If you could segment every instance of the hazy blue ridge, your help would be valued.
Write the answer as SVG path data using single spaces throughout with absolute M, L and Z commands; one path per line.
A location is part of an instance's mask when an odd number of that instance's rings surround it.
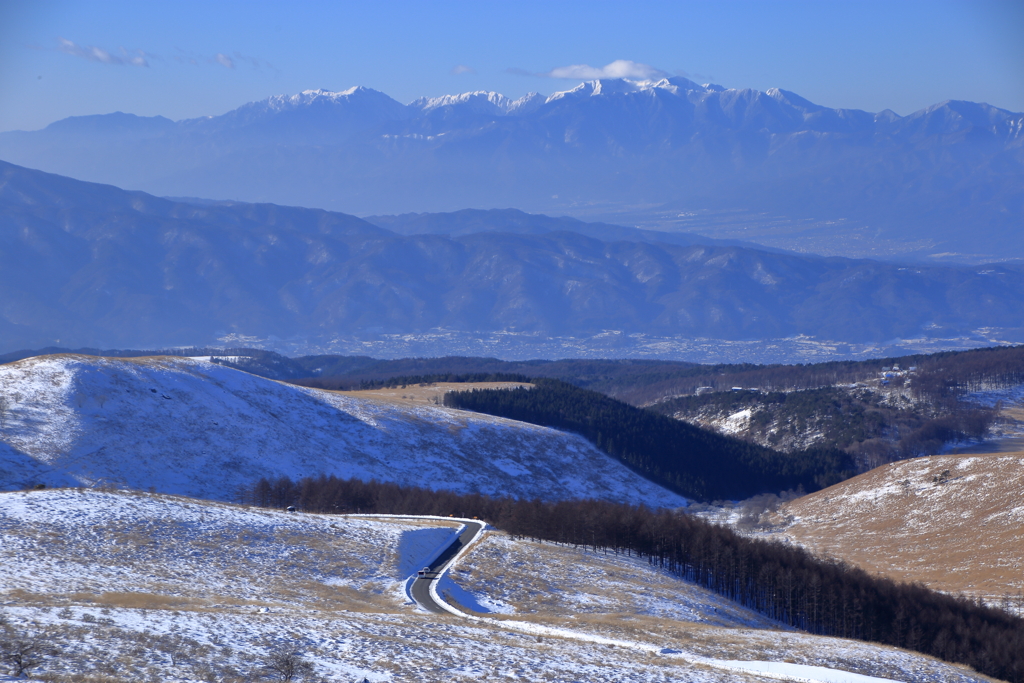
M 800 335 L 849 342 L 882 342 L 893 339 L 970 337 L 977 328 L 1020 328 L 1024 297 L 1024 268 L 1010 265 L 964 266 L 908 266 L 872 261 L 772 253 L 744 247 L 598 239 L 574 232 L 479 232 L 454 236 L 438 234 L 401 235 L 346 214 L 265 204 L 226 203 L 195 205 L 83 182 L 0 163 L 0 352 L 35 347 L 155 348 L 217 344 L 229 335 L 287 338 L 415 334 L 437 329 L 529 333 L 540 339 L 561 335 L 601 334 L 604 329 L 671 337 L 752 340 Z M 551 218 L 521 215 L 520 219 L 549 223 Z

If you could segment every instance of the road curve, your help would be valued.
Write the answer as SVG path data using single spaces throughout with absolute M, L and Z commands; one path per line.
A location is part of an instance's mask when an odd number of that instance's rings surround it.
M 431 584 L 439 578 L 457 554 L 477 536 L 484 527 L 484 522 L 466 520 L 464 528 L 457 538 L 434 559 L 428 566 L 430 571 L 424 576 L 417 575 L 411 586 L 410 593 L 417 604 L 430 612 L 442 614 L 449 613 L 433 597 L 430 590 Z
M 498 621 L 477 615 L 466 614 L 451 605 L 447 610 L 431 595 L 431 589 L 454 559 L 484 529 L 484 522 L 463 519 L 459 519 L 465 526 L 456 539 L 437 556 L 428 566 L 430 570 L 425 577 L 416 576 L 409 591 L 417 604 L 432 613 L 451 613 L 470 620 L 490 623 L 505 629 L 513 630 L 539 636 L 546 635 L 636 650 L 652 655 L 669 657 L 679 662 L 762 678 L 803 683 L 827 683 L 838 679 L 832 677 L 836 674 L 846 680 L 856 679 L 865 683 L 901 683 L 895 680 L 879 678 L 814 666 L 799 666 L 798 675 L 788 671 L 771 671 L 772 662 L 716 660 L 693 653 L 648 643 L 615 639 L 595 634 L 587 634 L 565 628 L 551 627 L 543 624 L 510 620 Z M 388 517 L 396 519 L 409 519 L 414 517 L 395 515 L 372 515 L 368 517 Z M 446 518 L 415 516 L 417 520 L 434 519 L 445 521 L 454 521 Z

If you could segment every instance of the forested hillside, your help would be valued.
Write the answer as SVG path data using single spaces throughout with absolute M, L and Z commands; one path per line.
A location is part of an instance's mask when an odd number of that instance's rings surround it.
M 534 388 L 483 390 L 446 393 L 444 401 L 446 406 L 475 411 L 570 431 L 580 434 L 636 471 L 686 496 L 700 500 L 739 499 L 762 493 L 792 489 L 817 490 L 854 474 L 854 466 L 849 457 L 837 450 L 817 449 L 786 453 L 724 436 L 626 404 L 596 392 L 582 389 L 558 380 L 537 379 Z
M 895 460 L 940 452 L 946 444 L 984 438 L 999 415 L 998 409 L 964 399 L 973 392 L 1003 389 L 1024 385 L 1024 347 L 1017 346 L 856 363 L 830 363 L 817 366 L 776 366 L 746 370 L 732 375 L 703 374 L 675 382 L 674 389 L 688 389 L 686 393 L 661 399 L 647 405 L 652 410 L 693 424 L 725 432 L 748 441 L 789 451 L 815 446 L 842 449 L 855 458 L 861 471 Z M 730 390 L 729 380 L 745 382 Z M 650 393 L 654 386 L 639 389 Z M 663 383 L 658 391 L 668 389 Z
M 276 347 L 333 350 L 375 348 L 388 355 L 404 345 L 402 338 L 427 340 L 429 350 L 450 348 L 437 332 L 479 341 L 513 334 L 517 340 L 508 355 L 521 358 L 581 353 L 599 338 L 610 330 L 620 339 L 604 351 L 621 357 L 643 339 L 734 341 L 805 338 L 861 346 L 916 339 L 951 340 L 998 328 L 1001 338 L 1018 339 L 1024 296 L 1024 268 L 1006 263 L 984 267 L 929 264 L 909 269 L 887 262 L 775 253 L 745 247 L 596 239 L 572 232 L 529 234 L 486 232 L 463 236 L 399 235 L 346 214 L 284 206 L 222 202 L 191 204 L 47 174 L 0 161 L 0 230 L 8 237 L 0 254 L 0 294 L 18 307 L 0 310 L 2 350 L 64 342 L 82 346 L 176 346 L 249 338 Z
M 789 452 L 814 447 L 838 448 L 850 454 L 861 471 L 895 460 L 939 452 L 946 443 L 983 438 L 996 416 L 996 410 L 980 406 L 955 404 L 945 408 L 926 401 L 912 401 L 894 391 L 879 392 L 873 387 L 838 386 L 787 392 L 729 391 L 679 397 L 652 404 L 647 409 L 688 423 L 726 433 L 741 439 Z

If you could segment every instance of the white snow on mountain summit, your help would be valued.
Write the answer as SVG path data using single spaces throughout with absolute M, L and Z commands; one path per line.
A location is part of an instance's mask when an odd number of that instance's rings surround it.
M 219 117 L 204 117 L 182 123 L 202 126 L 213 123 L 215 131 L 227 124 L 234 125 L 244 125 L 259 122 L 266 123 L 281 117 L 302 116 L 304 112 L 316 112 L 325 118 L 316 125 L 336 124 L 340 125 L 356 123 L 358 127 L 370 126 L 381 121 L 405 119 L 412 113 L 407 107 L 384 93 L 364 86 L 355 86 L 344 90 L 308 89 L 296 94 L 287 95 L 281 94 L 245 104 Z
M 42 483 L 51 486 L 86 486 L 104 483 L 219 500 L 234 499 L 240 486 L 250 485 L 261 477 L 336 475 L 467 492 L 547 499 L 594 498 L 669 507 L 685 505 L 685 499 L 643 479 L 578 436 L 528 424 L 436 406 L 408 406 L 356 398 L 279 383 L 204 361 L 177 358 L 111 359 L 66 355 L 39 357 L 0 366 L 0 489 L 15 489 Z
M 522 115 L 530 113 L 544 104 L 549 99 L 533 91 L 515 100 L 492 91 L 478 91 L 432 97 L 421 97 L 405 106 L 382 92 L 362 86 L 356 86 L 340 91 L 333 91 L 325 89 L 308 89 L 293 95 L 280 94 L 244 105 L 228 114 L 250 116 L 293 112 L 314 107 L 336 107 L 339 112 L 349 108 L 357 108 L 375 111 L 384 119 L 402 119 L 443 108 L 466 110 L 479 114 L 490 116 Z
M 573 97 L 591 97 L 596 96 L 647 92 L 651 93 L 659 91 L 679 96 L 685 96 L 689 93 L 721 92 L 725 88 L 711 84 L 703 86 L 682 77 L 674 77 L 655 80 L 637 80 L 625 78 L 609 79 L 601 79 L 583 82 L 569 90 L 556 92 L 547 98 L 547 102 Z
M 545 99 L 542 95 L 532 92 L 514 100 L 496 92 L 476 91 L 453 95 L 446 95 L 439 97 L 421 97 L 409 104 L 410 108 L 419 110 L 426 113 L 443 107 L 460 107 L 467 108 L 477 113 L 489 115 L 521 115 L 534 110 L 543 104 Z
M 721 86 L 713 84 L 701 85 L 682 77 L 674 77 L 646 80 L 623 78 L 607 78 L 585 81 L 568 90 L 556 92 L 546 97 L 536 92 L 529 93 L 515 100 L 495 91 L 476 91 L 432 97 L 420 97 L 404 106 L 383 93 L 363 86 L 352 87 L 342 91 L 332 91 L 324 89 L 309 89 L 293 95 L 278 95 L 244 105 L 235 111 L 240 112 L 247 110 L 274 113 L 299 110 L 305 107 L 331 105 L 342 107 L 371 105 L 381 109 L 391 118 L 403 118 L 442 109 L 466 110 L 486 116 L 520 116 L 530 114 L 546 104 L 563 99 L 637 93 L 669 93 L 680 97 L 701 96 L 727 90 Z
M 318 101 L 328 101 L 334 103 L 346 103 L 357 99 L 384 95 L 378 91 L 361 86 L 354 86 L 342 91 L 333 91 L 322 89 L 308 89 L 297 94 L 272 96 L 263 101 L 268 109 L 281 110 L 300 107 Z

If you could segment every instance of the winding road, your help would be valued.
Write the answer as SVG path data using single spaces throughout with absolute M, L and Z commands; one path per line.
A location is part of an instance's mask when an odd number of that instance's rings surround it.
M 433 597 L 430 590 L 431 584 L 438 579 L 457 554 L 477 536 L 484 527 L 484 522 L 466 521 L 464 529 L 453 542 L 438 555 L 428 566 L 430 571 L 423 575 L 418 575 L 411 587 L 410 592 L 412 597 L 418 605 L 431 612 L 443 614 L 449 613 Z
M 671 657 L 680 662 L 755 677 L 803 683 L 900 683 L 892 679 L 875 677 L 817 666 L 764 661 L 746 661 L 718 660 L 683 651 L 648 643 L 621 640 L 535 623 L 504 620 L 499 622 L 476 615 L 467 614 L 452 606 L 443 606 L 435 599 L 436 589 L 432 595 L 431 588 L 461 551 L 479 535 L 485 526 L 483 522 L 461 519 L 465 526 L 459 534 L 429 565 L 427 575 L 417 575 L 410 588 L 410 594 L 418 605 L 433 613 L 449 613 L 478 622 L 489 622 L 501 628 L 529 633 L 538 636 L 545 635 L 633 649 L 650 654 Z M 444 519 L 438 518 L 420 517 L 416 519 Z

